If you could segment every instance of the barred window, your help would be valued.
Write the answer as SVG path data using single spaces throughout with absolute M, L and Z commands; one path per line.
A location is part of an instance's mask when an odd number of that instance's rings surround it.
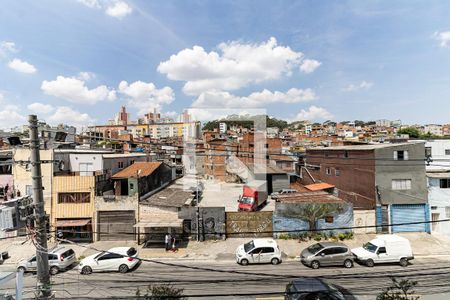
M 90 193 L 88 192 L 75 192 L 73 193 L 58 193 L 58 203 L 89 203 L 90 201 Z

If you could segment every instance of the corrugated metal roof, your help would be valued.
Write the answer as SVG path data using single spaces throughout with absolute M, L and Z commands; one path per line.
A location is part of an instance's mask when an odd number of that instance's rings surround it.
M 323 191 L 313 191 L 315 192 L 296 193 L 281 195 L 276 199 L 277 202 L 288 203 L 318 203 L 316 204 L 323 203 L 348 203 L 342 199 Z
M 140 177 L 144 177 L 148 176 L 154 172 L 162 163 L 160 162 L 135 162 L 135 163 L 113 175 L 112 178 L 127 178 L 139 176 Z
M 336 186 L 326 183 L 314 183 L 316 184 L 311 184 L 303 186 L 305 187 L 305 188 L 311 191 L 316 191 L 323 190 L 331 188 L 333 188 Z

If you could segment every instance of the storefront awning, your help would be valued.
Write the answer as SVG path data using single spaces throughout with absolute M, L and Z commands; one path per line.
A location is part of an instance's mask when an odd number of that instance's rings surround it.
M 70 227 L 85 226 L 91 222 L 91 219 L 72 219 L 68 220 L 57 220 L 56 223 L 56 227 Z

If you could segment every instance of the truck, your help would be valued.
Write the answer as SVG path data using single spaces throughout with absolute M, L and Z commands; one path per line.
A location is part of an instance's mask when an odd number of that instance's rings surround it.
M 398 263 L 404 267 L 408 265 L 410 260 L 414 259 L 410 243 L 408 239 L 395 235 L 378 235 L 376 238 L 364 244 L 363 247 L 352 249 L 352 252 L 355 257 L 355 260 L 364 264 L 370 267 L 373 267 L 375 263 Z
M 267 202 L 268 196 L 267 189 L 267 185 L 266 181 L 258 180 L 253 181 L 249 182 L 243 186 L 243 191 L 242 195 L 238 198 L 238 211 L 255 211 Z

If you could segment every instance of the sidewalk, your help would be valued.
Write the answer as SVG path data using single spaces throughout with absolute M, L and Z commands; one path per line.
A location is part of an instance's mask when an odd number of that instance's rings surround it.
M 231 238 L 226 240 L 198 242 L 196 241 L 190 241 L 186 248 L 181 248 L 176 252 L 166 251 L 162 248 L 144 248 L 133 241 L 101 241 L 89 244 L 64 244 L 65 246 L 70 247 L 74 250 L 78 257 L 86 257 L 98 251 L 93 249 L 103 250 L 107 250 L 113 247 L 122 246 L 136 247 L 140 257 L 148 259 L 161 259 L 225 261 L 235 261 L 235 249 L 241 244 L 249 241 L 252 238 Z M 411 241 L 414 256 L 418 258 L 433 258 L 450 259 L 450 236 L 436 235 L 431 235 L 424 233 L 401 233 L 399 235 L 404 237 Z M 28 258 L 35 254 L 35 249 L 33 244 L 29 241 L 24 242 L 25 238 L 18 238 L 11 241 L 7 240 L 1 241 L 0 246 L 0 250 L 9 252 L 10 258 L 5 261 L 3 265 L 16 265 L 19 260 L 23 258 Z M 298 259 L 300 251 L 317 241 L 280 240 L 277 241 L 282 252 L 284 260 L 291 260 Z M 351 248 L 359 247 L 364 243 L 375 237 L 375 234 L 358 234 L 351 240 L 342 241 Z M 49 249 L 55 245 L 49 242 Z

